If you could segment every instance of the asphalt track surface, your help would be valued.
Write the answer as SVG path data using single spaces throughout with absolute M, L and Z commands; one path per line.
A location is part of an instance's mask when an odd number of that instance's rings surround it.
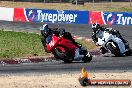
M 94 57 L 92 61 L 89 63 L 75 62 L 68 64 L 66 64 L 60 61 L 47 62 L 41 63 L 24 64 L 8 65 L 0 65 L 0 73 L 27 73 L 40 72 L 44 73 L 51 72 L 69 72 L 80 71 L 81 67 L 85 67 L 86 70 L 96 72 L 127 72 L 127 71 L 131 72 L 132 70 L 132 56 L 125 57 L 121 57 L 105 56 L 97 56 L 99 57 Z M 65 28 L 67 32 L 68 31 L 72 33 L 72 34 L 84 37 L 86 37 L 90 38 L 92 32 L 91 27 L 91 25 L 85 25 L 67 24 L 49 24 L 49 26 L 55 28 L 53 27 Z M 44 23 L 26 23 L 14 22 L 10 22 L 0 21 L 0 25 L 1 29 L 23 30 L 34 31 L 38 32 L 39 31 L 39 27 Z M 128 40 L 131 48 L 132 48 L 132 26 L 110 26 L 113 28 L 119 30 L 121 34 L 122 34 L 124 38 Z

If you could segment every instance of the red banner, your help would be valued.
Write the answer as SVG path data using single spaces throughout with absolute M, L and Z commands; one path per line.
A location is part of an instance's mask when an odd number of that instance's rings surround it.
M 14 8 L 14 12 L 13 21 L 16 21 L 27 22 L 24 12 L 24 8 Z
M 90 11 L 89 14 L 89 22 L 88 20 L 89 24 L 98 23 L 104 25 L 103 19 L 102 16 L 102 12 L 100 12 Z

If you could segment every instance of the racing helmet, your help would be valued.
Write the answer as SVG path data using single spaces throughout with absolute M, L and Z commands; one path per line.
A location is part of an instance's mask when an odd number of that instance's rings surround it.
M 51 30 L 48 26 L 48 24 L 44 24 L 41 28 L 40 26 L 41 34 L 43 36 L 48 36 L 51 31 Z
M 100 24 L 96 23 L 95 23 L 91 25 L 93 26 L 92 27 L 93 31 L 98 31 L 96 30 L 100 29 Z

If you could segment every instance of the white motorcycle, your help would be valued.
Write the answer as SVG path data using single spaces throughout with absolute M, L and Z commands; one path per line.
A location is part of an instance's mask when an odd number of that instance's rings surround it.
M 104 54 L 107 52 L 110 52 L 116 56 L 120 56 L 129 55 L 131 54 L 131 49 L 129 48 L 130 49 L 126 49 L 125 45 L 122 40 L 115 35 L 113 35 L 107 31 L 103 31 L 100 30 L 96 31 L 96 35 L 97 39 L 96 45 L 98 45 L 102 47 L 99 49 L 103 49 L 100 51 L 104 51 L 101 53 Z

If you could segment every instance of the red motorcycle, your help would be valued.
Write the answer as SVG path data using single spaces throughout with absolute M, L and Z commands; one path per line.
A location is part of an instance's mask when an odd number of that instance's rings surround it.
M 78 47 L 77 47 L 69 40 L 62 37 L 64 36 L 58 37 L 54 34 L 52 34 L 50 42 L 47 44 L 46 43 L 46 47 L 48 51 L 53 53 L 53 54 L 56 59 L 60 59 L 64 61 L 66 63 L 70 63 L 74 60 L 75 60 L 74 56 L 75 58 L 75 52 Z M 83 54 L 83 57 L 81 57 L 81 60 L 85 62 L 90 62 L 92 59 L 92 57 L 89 52 L 85 49 L 80 49 L 79 51 L 82 56 Z

